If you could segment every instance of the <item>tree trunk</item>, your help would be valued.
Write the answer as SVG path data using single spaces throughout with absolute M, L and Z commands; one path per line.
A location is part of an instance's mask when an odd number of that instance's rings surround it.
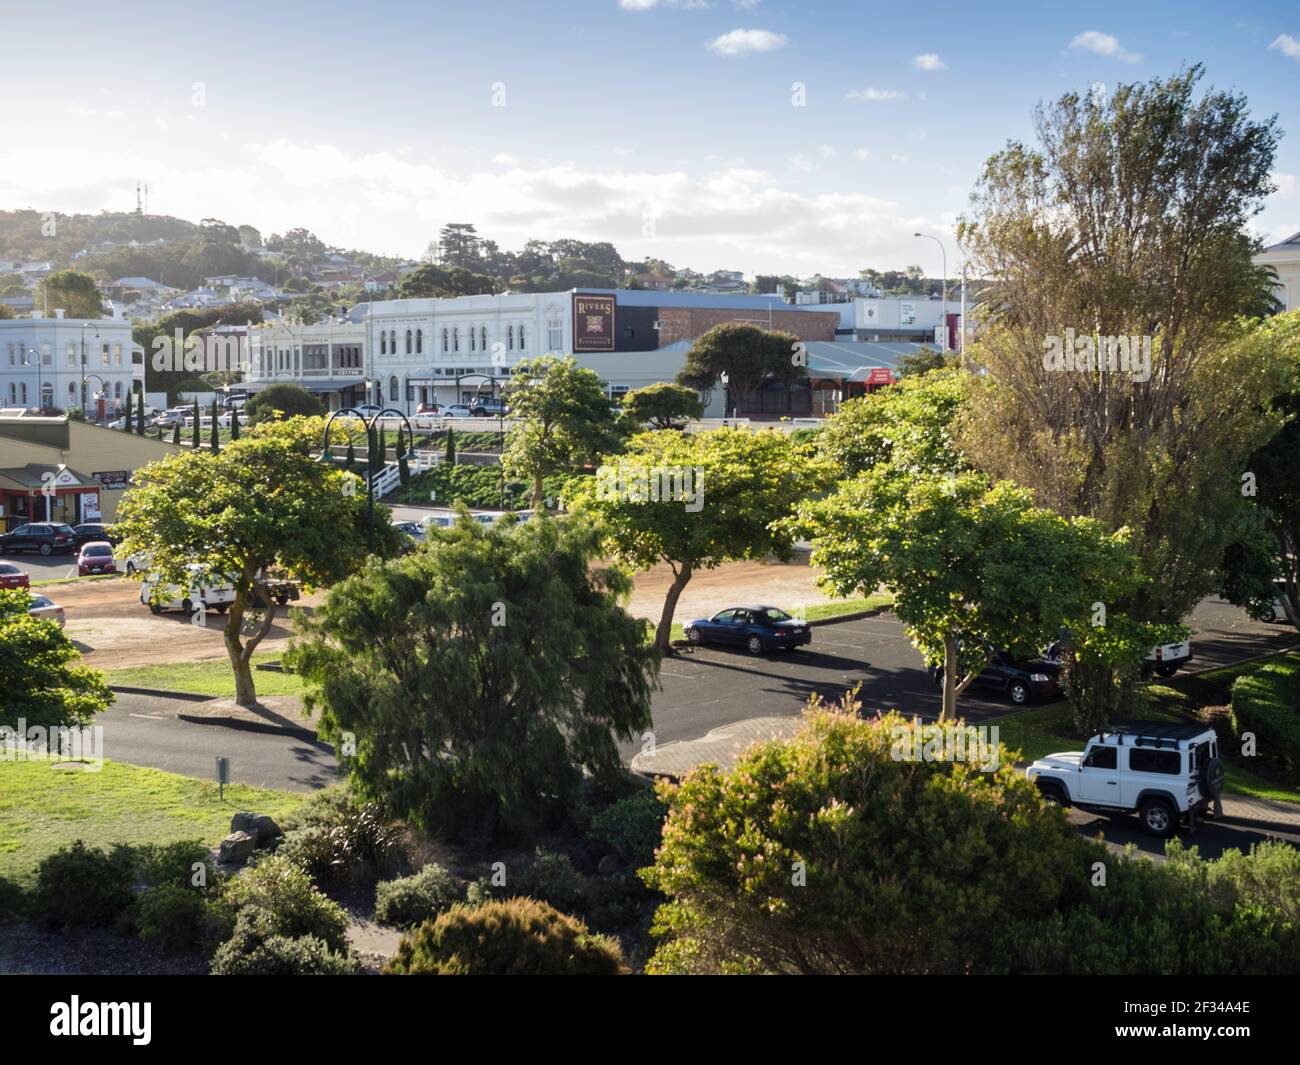
M 664 654 L 670 653 L 671 630 L 676 607 L 682 592 L 692 576 L 694 566 L 690 563 L 683 563 L 681 570 L 674 569 L 674 580 L 667 593 L 656 634 L 655 647 Z
M 256 648 L 268 633 L 274 620 L 274 605 L 270 597 L 263 594 L 265 604 L 263 617 L 256 632 L 245 643 L 241 638 L 242 622 L 249 605 L 248 593 L 239 589 L 227 616 L 224 634 L 224 640 L 236 681 L 236 701 L 239 706 L 252 707 L 257 705 L 257 700 L 251 665 L 251 659 Z
M 956 718 L 956 701 L 958 690 L 958 663 L 957 640 L 949 634 L 944 636 L 944 670 L 940 722 Z
M 544 477 L 540 474 L 535 474 L 533 481 L 533 488 L 532 501 L 531 505 L 533 509 L 541 509 L 544 504 Z

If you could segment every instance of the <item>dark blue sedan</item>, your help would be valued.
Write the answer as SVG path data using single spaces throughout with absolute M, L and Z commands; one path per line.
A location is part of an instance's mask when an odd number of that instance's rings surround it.
M 725 609 L 711 617 L 689 621 L 684 627 L 685 636 L 693 644 L 714 643 L 742 646 L 755 655 L 778 648 L 792 648 L 810 643 L 811 631 L 807 623 L 794 618 L 783 610 L 772 606 L 744 606 Z

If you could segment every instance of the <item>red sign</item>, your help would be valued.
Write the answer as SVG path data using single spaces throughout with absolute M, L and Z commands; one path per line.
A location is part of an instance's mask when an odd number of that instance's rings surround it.
M 870 385 L 886 385 L 894 383 L 892 372 L 886 368 L 872 368 L 866 383 Z
M 611 352 L 615 350 L 615 296 L 587 295 L 575 293 L 573 297 L 573 332 L 575 352 Z

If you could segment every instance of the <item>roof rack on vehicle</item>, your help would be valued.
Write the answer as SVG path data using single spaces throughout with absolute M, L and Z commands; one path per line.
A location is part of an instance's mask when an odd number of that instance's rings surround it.
M 1208 726 L 1200 725 L 1138 720 L 1118 720 L 1113 722 L 1102 732 L 1118 735 L 1131 737 L 1135 746 L 1177 747 L 1180 741 L 1189 741 L 1205 732 Z

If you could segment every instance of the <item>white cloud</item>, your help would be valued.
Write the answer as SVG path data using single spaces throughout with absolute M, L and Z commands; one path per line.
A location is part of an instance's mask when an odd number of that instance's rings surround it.
M 871 158 L 871 152 L 869 149 L 860 147 L 853 151 L 853 159 L 860 161 L 865 161 Z
M 714 39 L 707 47 L 717 55 L 731 56 L 754 52 L 764 52 L 782 48 L 789 42 L 785 35 L 761 29 L 736 29 Z
M 520 161 L 517 157 L 507 153 L 497 153 L 492 158 L 493 163 L 504 166 L 518 166 Z
M 683 9 L 700 9 L 709 7 L 707 0 L 619 0 L 619 6 L 630 11 L 647 11 L 659 6 Z
M 834 145 L 828 144 L 821 145 L 819 150 L 823 159 L 833 159 L 837 157 L 838 153 Z
M 1286 33 L 1281 33 L 1270 43 L 1269 48 L 1279 50 L 1283 55 L 1300 62 L 1300 39 Z
M 1090 30 L 1079 34 L 1070 41 L 1069 48 L 1076 51 L 1087 51 L 1103 57 L 1116 59 L 1126 63 L 1134 63 L 1142 58 L 1141 54 L 1132 52 L 1124 48 L 1114 36 L 1094 30 Z
M 906 98 L 905 93 L 897 90 L 888 90 L 869 87 L 861 90 L 852 90 L 846 94 L 846 99 L 857 102 L 872 102 L 901 100 Z
M 911 60 L 913 67 L 925 71 L 937 71 L 947 69 L 946 65 L 936 53 L 927 53 L 916 56 Z

